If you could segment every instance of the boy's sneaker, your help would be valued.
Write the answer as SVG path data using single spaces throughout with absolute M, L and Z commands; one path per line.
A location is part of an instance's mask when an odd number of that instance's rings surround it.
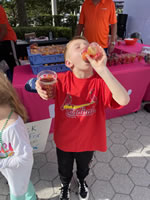
M 70 185 L 69 184 L 65 185 L 61 184 L 61 189 L 60 187 L 61 193 L 60 191 L 60 196 L 59 200 L 70 200 L 70 190 L 69 192 Z
M 88 187 L 85 181 L 80 182 L 79 180 L 79 199 L 82 200 L 88 200 L 89 198 L 89 192 Z

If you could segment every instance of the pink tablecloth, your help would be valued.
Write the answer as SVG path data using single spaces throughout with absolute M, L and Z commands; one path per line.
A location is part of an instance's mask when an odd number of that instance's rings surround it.
M 134 53 L 140 53 L 142 49 L 143 46 L 150 46 L 150 45 L 140 44 L 142 43 L 137 43 L 134 45 L 126 45 L 124 41 L 122 41 L 120 45 L 116 44 L 115 49 L 115 50 L 119 50 L 123 52 Z
M 36 121 L 49 118 L 50 117 L 49 112 L 49 105 L 54 103 L 54 101 L 53 100 L 45 101 L 39 97 L 40 96 L 36 93 L 27 92 L 24 87 L 26 82 L 30 79 L 37 76 L 32 73 L 32 71 L 30 65 L 25 65 L 23 66 L 16 66 L 14 70 L 13 83 L 13 85 L 17 91 L 22 102 L 26 108 L 28 113 L 29 119 L 29 121 Z M 52 124 L 50 132 L 53 132 L 53 123 L 54 125 L 53 121 Z
M 149 86 L 148 86 L 145 94 L 143 98 L 144 101 L 150 101 L 150 83 Z M 149 79 L 150 79 L 150 78 L 149 77 Z
M 123 40 L 120 45 L 117 45 L 116 43 L 115 50 L 116 54 L 118 51 L 118 53 L 123 52 L 134 53 L 132 52 L 136 53 L 140 53 L 141 52 L 143 47 L 146 46 L 150 47 L 150 45 L 140 44 L 142 43 L 137 43 L 134 45 L 129 46 L 128 44 L 127 46 Z M 145 101 L 150 101 L 150 83 L 149 86 L 148 86 L 144 96 L 143 99 Z M 150 76 L 149 79 L 150 81 Z M 149 66 L 150 68 L 150 65 Z
M 134 112 L 140 109 L 141 103 L 146 92 L 148 86 L 150 82 L 150 67 L 148 67 L 144 62 L 142 63 L 127 64 L 122 65 L 112 66 L 109 68 L 110 70 L 114 75 L 123 85 L 126 89 L 130 91 L 131 95 L 131 100 L 129 104 L 123 108 L 119 110 L 113 110 L 107 109 L 106 111 L 106 115 L 107 119 L 120 116 L 123 115 Z M 26 82 L 33 77 L 35 77 L 32 72 L 29 64 L 24 66 L 17 66 L 14 70 L 13 85 L 16 89 L 19 95 L 22 102 L 25 106 L 28 112 L 30 119 L 30 121 L 36 121 L 49 118 L 49 105 L 54 103 L 54 101 L 53 100 L 45 101 L 40 98 L 38 94 L 34 93 L 27 92 L 24 88 Z M 53 132 L 53 122 L 52 125 L 50 132 Z
M 106 113 L 107 119 L 123 115 L 131 113 L 139 110 L 141 106 L 141 103 L 144 98 L 145 95 L 146 97 L 148 91 L 148 87 L 150 83 L 150 66 L 149 66 L 142 61 L 141 63 L 136 62 L 136 63 L 131 64 L 127 64 L 115 66 L 113 66 L 109 68 L 110 70 L 113 74 L 131 94 L 130 97 L 130 103 L 126 106 L 123 108 L 119 110 L 109 110 L 111 109 L 106 110 Z

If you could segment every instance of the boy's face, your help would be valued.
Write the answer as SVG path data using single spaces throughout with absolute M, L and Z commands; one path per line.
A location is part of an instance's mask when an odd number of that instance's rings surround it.
M 83 71 L 89 69 L 90 66 L 91 68 L 90 64 L 85 62 L 82 58 L 81 53 L 85 48 L 86 47 L 89 45 L 88 41 L 81 39 L 77 39 L 72 41 L 68 44 L 68 48 L 66 58 L 66 63 L 69 63 L 70 65 L 70 67 L 75 68 Z

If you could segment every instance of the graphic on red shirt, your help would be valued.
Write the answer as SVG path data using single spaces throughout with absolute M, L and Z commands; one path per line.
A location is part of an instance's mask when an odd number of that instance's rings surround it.
M 89 92 L 90 96 L 89 94 L 89 100 L 88 104 L 87 102 L 83 104 L 77 105 L 73 104 L 72 101 L 72 96 L 69 94 L 67 94 L 63 104 L 62 103 L 61 110 L 65 110 L 66 112 L 66 116 L 70 118 L 74 118 L 84 116 L 90 116 L 94 114 L 95 112 L 96 114 L 96 108 L 97 98 L 94 92 L 94 89 Z

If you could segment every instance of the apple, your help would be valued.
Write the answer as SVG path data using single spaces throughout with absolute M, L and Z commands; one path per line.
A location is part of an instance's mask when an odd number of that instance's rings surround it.
M 87 50 L 88 56 L 89 54 L 92 58 L 92 55 L 94 57 L 97 53 L 97 47 L 95 46 L 89 46 Z
M 83 50 L 81 54 L 82 58 L 85 62 L 88 62 L 88 60 L 86 56 L 88 54 L 87 51 L 88 48 L 87 48 Z
M 86 57 L 87 54 L 92 58 L 96 60 L 99 59 L 101 59 L 103 54 L 101 50 L 101 49 L 98 44 L 93 42 L 94 43 L 92 43 L 86 48 L 82 51 L 81 56 L 82 54 L 82 59 L 86 62 L 88 62 L 88 59 Z

